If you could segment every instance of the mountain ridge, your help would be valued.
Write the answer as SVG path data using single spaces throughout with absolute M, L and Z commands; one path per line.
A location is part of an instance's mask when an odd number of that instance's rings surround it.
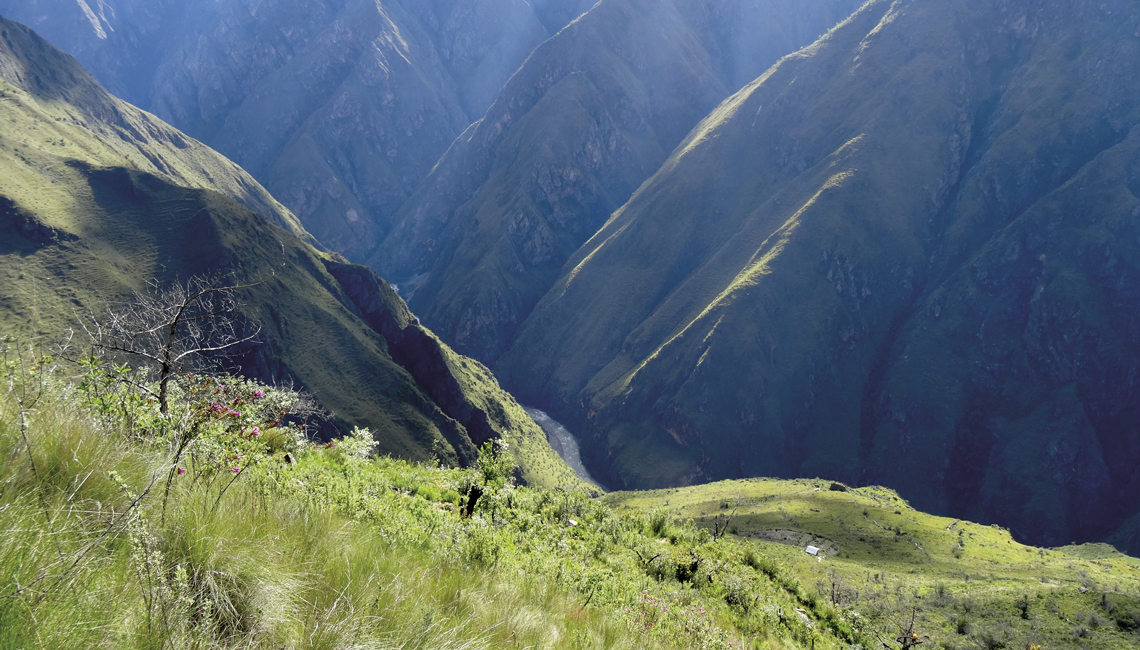
M 499 88 L 537 45 L 594 3 L 583 0 L 550 0 L 532 5 L 521 0 L 403 2 L 366 0 L 174 2 L 170 0 L 102 0 L 96 13 L 62 0 L 2 0 L 0 13 L 30 23 L 76 56 L 118 94 L 207 143 L 249 171 L 286 204 L 324 245 L 360 262 L 391 229 L 391 217 L 448 146 L 490 104 Z
M 590 466 L 617 485 L 649 487 L 754 475 L 815 476 L 891 485 L 922 509 L 1008 525 L 1023 539 L 1054 544 L 1113 536 L 1133 550 L 1131 481 L 1137 430 L 1129 422 L 1138 398 L 1125 378 L 1137 362 L 1129 304 L 1133 283 L 1126 250 L 1133 217 L 1131 155 L 1137 118 L 1130 61 L 1107 53 L 1134 50 L 1136 25 L 1124 2 L 1095 5 L 1074 0 L 1041 4 L 871 2 L 815 46 L 787 59 L 718 109 L 562 269 L 562 276 L 521 328 L 516 344 L 496 365 L 509 388 L 583 431 Z
M 611 0 L 603 1 L 536 50 L 506 86 L 485 117 L 458 139 L 396 216 L 397 225 L 368 263 L 395 280 L 425 321 L 463 351 L 492 363 L 513 339 L 515 330 L 556 278 L 562 264 L 667 158 L 669 152 L 715 104 L 787 53 L 809 43 L 859 5 L 845 0 L 813 3 L 810 7 L 778 0 L 755 4 L 728 0 L 716 2 Z
M 49 107 L 62 102 L 68 106 L 50 120 L 59 124 L 50 142 L 58 135 L 68 136 L 77 142 L 52 145 L 65 148 L 76 147 L 74 155 L 82 156 L 99 149 L 103 162 L 128 161 L 141 170 L 156 173 L 188 186 L 216 188 L 294 234 L 315 244 L 296 218 L 243 170 L 195 140 L 187 137 L 150 115 L 111 96 L 71 57 L 55 49 L 33 32 L 18 24 L 5 21 L 3 29 L 3 58 L 0 62 L 0 74 L 10 87 L 22 91 L 32 100 L 25 103 L 20 95 L 6 95 L 9 102 L 21 102 L 24 113 L 40 112 L 40 123 L 48 122 L 40 107 Z M 31 128 L 13 121 L 17 125 L 4 133 L 4 139 L 11 143 L 21 142 L 27 147 Z
M 236 197 L 211 188 L 209 177 L 243 187 L 250 198 L 269 194 L 231 162 L 154 118 L 106 94 L 74 61 L 22 26 L 0 17 L 0 118 L 6 126 L 0 139 L 0 328 L 27 343 L 46 345 L 80 326 L 77 321 L 156 282 L 161 286 L 215 273 L 249 283 L 239 291 L 238 329 L 258 331 L 257 341 L 245 343 L 225 362 L 225 368 L 272 383 L 292 384 L 310 391 L 333 416 L 326 439 L 339 427 L 371 427 L 383 453 L 456 465 L 474 463 L 479 445 L 492 439 L 505 439 L 517 450 L 523 479 L 538 484 L 577 486 L 573 472 L 559 460 L 540 429 L 484 367 L 453 352 L 419 324 L 388 284 L 369 270 L 316 247 L 298 223 L 296 235 L 244 205 Z M 33 61 L 56 60 L 69 76 L 23 75 Z M 105 109 L 103 117 L 64 101 L 69 95 Z M 293 216 L 276 202 L 283 220 Z M 37 91 L 31 95 L 8 79 Z

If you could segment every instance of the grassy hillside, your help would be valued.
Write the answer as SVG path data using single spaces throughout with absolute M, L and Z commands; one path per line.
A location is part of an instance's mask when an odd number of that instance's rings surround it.
M 264 381 L 294 382 L 313 393 L 342 426 L 371 426 L 386 453 L 421 460 L 435 455 L 454 464 L 471 462 L 477 445 L 490 438 L 505 438 L 520 448 L 524 479 L 542 485 L 577 485 L 577 479 L 547 444 L 544 434 L 484 368 L 477 372 L 419 325 L 384 280 L 315 248 L 302 229 L 298 235 L 276 226 L 223 193 L 194 186 L 215 177 L 221 190 L 240 183 L 251 198 L 269 194 L 230 162 L 160 122 L 108 96 L 68 58 L 19 25 L 4 22 L 4 49 L 0 51 L 0 120 L 19 127 L 0 134 L 0 332 L 48 348 L 68 331 L 79 331 L 81 318 L 100 315 L 106 304 L 122 301 L 154 280 L 162 285 L 219 272 L 253 285 L 241 291 L 240 322 L 247 332 L 260 327 L 257 338 L 227 362 Z M 351 294 L 329 268 L 347 268 L 369 280 Z M 388 301 L 389 311 L 368 323 L 360 306 L 371 300 Z M 436 372 L 422 372 L 408 360 L 415 355 L 447 360 Z M 415 332 L 423 343 L 413 350 L 393 333 Z M 70 64 L 56 71 L 50 61 Z M 381 334 L 390 319 L 394 330 Z M 35 84 L 30 92 L 16 85 Z M 276 204 L 284 219 L 291 214 Z
M 751 476 L 828 476 L 854 484 L 886 484 L 926 510 L 1010 527 L 1018 539 L 1051 545 L 1110 538 L 1135 551 L 1140 392 L 1126 377 L 1140 369 L 1134 309 L 1136 197 L 1137 58 L 1137 19 L 1126 3 L 1085 4 L 1059 0 L 1032 6 L 995 2 L 873 2 L 811 47 L 787 58 L 707 116 L 658 171 L 567 264 L 496 368 L 525 401 L 543 406 L 588 437 L 582 446 L 594 469 L 613 485 L 656 487 Z
M 1021 648 L 1032 642 L 1044 648 L 1117 648 L 1140 647 L 1130 612 L 1140 607 L 1140 561 L 1103 544 L 1044 549 L 1022 545 L 1011 538 L 1007 529 L 925 514 L 910 507 L 896 492 L 880 487 L 850 488 L 831 481 L 753 479 L 647 492 L 612 493 L 604 501 L 616 508 L 631 508 L 642 512 L 665 511 L 673 519 L 691 519 L 701 528 L 727 527 L 733 536 L 748 540 L 769 557 L 791 571 L 803 585 L 813 585 L 824 598 L 864 612 L 887 610 L 900 617 L 908 608 L 918 607 L 922 632 L 930 636 L 929 645 L 938 648 Z M 822 550 L 822 562 L 803 551 L 809 544 Z
M 917 607 L 915 633 L 938 648 L 1140 648 L 1140 563 L 1099 546 L 1048 550 L 1017 546 L 1004 530 L 922 515 L 881 487 L 835 493 L 827 481 L 752 481 L 589 499 L 584 493 L 515 487 L 509 482 L 510 457 L 484 449 L 472 471 L 368 456 L 375 442 L 359 431 L 332 446 L 306 443 L 294 423 L 265 423 L 294 399 L 290 392 L 226 377 L 178 377 L 170 418 L 111 375 L 25 356 L 0 343 L 0 522 L 0 646 L 54 648 L 444 648 L 741 648 L 777 650 L 870 648 L 899 634 L 897 619 Z M 803 536 L 825 548 L 822 562 L 803 553 L 802 542 L 769 543 L 773 530 Z M 217 411 L 212 405 L 222 393 L 230 408 Z M 483 495 L 469 504 L 472 485 Z
M 27 205 L 30 209 L 59 216 L 67 211 L 66 200 L 66 192 L 39 192 L 39 185 L 62 172 L 48 161 L 62 159 L 78 160 L 95 166 L 127 167 L 156 175 L 179 186 L 213 190 L 231 197 L 296 236 L 313 243 L 296 218 L 241 168 L 207 147 L 150 115 L 110 95 L 71 57 L 54 48 L 27 27 L 0 17 L 0 104 L 5 125 L 0 141 L 5 157 L 3 167 L 6 195 Z M 74 223 L 58 222 L 50 225 L 61 228 L 75 227 Z
M 689 130 L 721 100 L 789 52 L 806 45 L 858 7 L 856 0 L 824 0 L 810 3 L 769 0 L 762 2 L 605 0 L 539 47 L 506 85 L 485 116 L 460 137 L 398 213 L 393 230 L 368 263 L 396 282 L 425 322 L 460 351 L 491 363 L 509 346 L 519 326 L 556 279 L 563 264 L 658 167 Z
M 477 520 L 458 520 L 455 491 L 471 474 L 383 459 L 369 463 L 359 457 L 367 446 L 301 447 L 266 431 L 260 445 L 222 419 L 215 420 L 188 453 L 175 461 L 149 406 L 87 384 L 70 390 L 44 366 L 12 364 L 18 356 L 4 342 L 0 420 L 2 550 L 0 554 L 0 647 L 75 648 L 252 648 L 438 648 L 464 650 L 532 645 L 575 648 L 669 647 L 642 641 L 603 611 L 583 607 L 576 593 L 553 583 L 530 582 L 496 565 L 487 550 L 505 551 L 514 536 L 484 521 L 491 511 L 480 510 Z M 192 416 L 203 403 L 178 398 L 173 413 Z M 555 516 L 539 515 L 549 537 L 564 531 Z M 535 496 L 520 488 L 515 498 L 538 513 Z M 563 507 L 580 507 L 584 497 L 561 495 Z M 257 385 L 226 382 L 248 397 Z M 273 401 L 284 395 L 262 386 L 263 399 Z M 282 460 L 287 450 L 297 459 L 295 467 Z M 182 388 L 190 390 L 196 382 L 180 379 Z M 118 411 L 117 398 L 134 405 Z M 240 406 L 249 418 L 255 405 Z

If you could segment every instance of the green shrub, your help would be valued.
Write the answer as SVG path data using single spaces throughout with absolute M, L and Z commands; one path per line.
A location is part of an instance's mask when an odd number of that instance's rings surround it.
M 1110 611 L 1110 616 L 1120 629 L 1125 630 L 1132 630 L 1140 628 L 1140 609 L 1131 609 L 1121 605 L 1117 605 Z

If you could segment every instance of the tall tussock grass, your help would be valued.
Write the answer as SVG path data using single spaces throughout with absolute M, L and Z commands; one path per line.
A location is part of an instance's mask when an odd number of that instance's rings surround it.
M 0 648 L 271 648 L 476 650 L 486 648 L 655 647 L 605 611 L 584 608 L 571 588 L 496 569 L 486 556 L 440 548 L 460 537 L 455 490 L 422 488 L 440 503 L 416 498 L 391 485 L 419 472 L 444 472 L 391 461 L 364 461 L 371 446 L 363 431 L 336 449 L 322 450 L 303 443 L 236 452 L 212 419 L 182 455 L 176 455 L 181 433 L 169 429 L 194 420 L 193 392 L 184 379 L 182 413 L 173 413 L 165 424 L 141 412 L 153 408 L 127 388 L 103 382 L 96 400 L 84 378 L 66 377 L 50 359 L 15 358 L 9 349 L 0 391 Z M 313 476 L 328 473 L 351 484 L 355 472 L 385 464 L 397 470 L 374 483 L 426 510 L 426 518 L 383 516 L 361 517 L 327 486 L 309 488 Z M 261 394 L 271 388 L 249 386 L 217 394 Z M 285 450 L 302 461 L 298 470 L 283 458 Z M 255 428 L 225 425 L 249 438 Z M 236 413 L 238 397 L 223 403 Z
M 92 356 L 66 362 L 21 353 L 0 343 L 0 649 L 58 648 L 411 650 L 732 648 L 847 648 L 859 639 L 846 623 L 743 544 L 661 515 L 615 510 L 584 492 L 536 489 L 515 485 L 515 458 L 506 442 L 486 442 L 472 467 L 457 470 L 374 456 L 374 433 L 359 428 L 330 444 L 314 444 L 308 434 L 322 420 L 311 399 L 297 392 L 224 375 L 177 375 L 160 392 L 145 372 Z

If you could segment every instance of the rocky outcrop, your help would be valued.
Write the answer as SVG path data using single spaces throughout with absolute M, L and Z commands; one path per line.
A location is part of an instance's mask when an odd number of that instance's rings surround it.
M 406 369 L 432 400 L 449 417 L 461 425 L 461 436 L 450 436 L 449 440 L 464 464 L 469 464 L 477 458 L 476 446 L 498 437 L 490 424 L 487 413 L 482 412 L 466 399 L 462 388 L 451 370 L 441 342 L 420 326 L 418 322 L 389 284 L 366 267 L 326 260 L 325 266 L 337 280 L 366 323 L 387 341 L 389 353 L 396 362 Z
M 543 431 L 499 384 L 491 372 L 477 361 L 460 356 L 421 325 L 389 283 L 366 267 L 326 259 L 325 266 L 345 292 L 346 301 L 372 329 L 384 337 L 390 356 L 407 371 L 423 391 L 459 429 L 462 435 L 451 435 L 447 438 L 463 463 L 471 463 L 477 458 L 477 447 L 491 440 L 504 440 L 514 447 L 514 453 L 523 461 L 520 479 L 527 482 L 568 487 L 578 484 L 578 479 L 556 455 Z

